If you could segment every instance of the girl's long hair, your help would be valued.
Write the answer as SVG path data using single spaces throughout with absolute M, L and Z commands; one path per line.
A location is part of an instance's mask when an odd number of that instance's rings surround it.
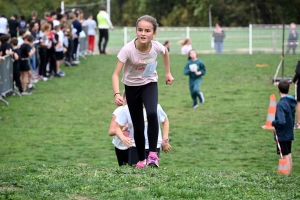
M 196 55 L 197 58 L 197 52 L 193 49 L 191 49 L 188 53 L 188 60 L 190 60 L 191 59 L 190 54 L 191 51 L 195 51 Z

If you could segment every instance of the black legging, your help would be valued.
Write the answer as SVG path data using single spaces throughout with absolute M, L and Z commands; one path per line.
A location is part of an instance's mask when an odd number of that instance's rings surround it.
M 39 48 L 40 62 L 39 68 L 38 72 L 39 70 L 39 75 L 45 77 L 46 77 L 46 69 L 49 57 L 48 56 L 47 52 L 47 48 Z
M 22 84 L 20 78 L 20 67 L 19 65 L 21 64 L 17 63 L 14 63 L 13 66 L 13 80 L 18 88 L 20 93 L 24 92 L 23 91 Z M 16 62 L 20 62 L 18 61 L 13 61 Z
M 109 36 L 108 29 L 99 29 L 99 39 L 98 44 L 99 52 L 102 53 L 106 53 L 106 48 L 109 38 Z M 104 38 L 103 47 L 102 46 L 102 41 Z
M 152 82 L 145 85 L 139 86 L 129 86 L 125 85 L 126 97 L 127 102 L 134 129 L 134 138 L 140 162 L 146 158 L 145 149 L 144 125 L 143 108 L 143 103 L 146 109 L 148 124 L 148 129 L 147 131 L 149 143 L 149 151 L 154 152 L 157 150 L 158 132 L 159 127 L 158 124 L 157 110 L 158 96 L 158 91 L 157 82 Z

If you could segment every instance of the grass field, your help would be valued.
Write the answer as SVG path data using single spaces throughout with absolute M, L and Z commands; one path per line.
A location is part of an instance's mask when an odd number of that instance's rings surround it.
M 214 199 L 258 199 L 299 199 L 300 148 L 299 137 L 300 131 L 296 130 L 292 151 L 294 168 L 291 176 L 285 177 L 276 174 L 278 160 L 272 131 L 263 130 L 261 126 L 265 123 L 269 101 L 269 95 L 274 93 L 279 101 L 276 87 L 272 85 L 272 79 L 281 57 L 277 55 L 229 55 L 199 55 L 206 65 L 207 71 L 202 83 L 201 89 L 205 96 L 206 102 L 195 109 L 190 108 L 192 103 L 188 89 L 188 77 L 183 75 L 183 68 L 186 62 L 186 56 L 171 55 L 171 67 L 175 82 L 170 86 L 164 85 L 164 70 L 161 57 L 158 59 L 159 87 L 159 102 L 170 119 L 170 142 L 173 148 L 169 154 L 161 154 L 160 167 L 157 171 L 150 169 L 140 174 L 134 169 L 126 168 L 118 169 L 114 148 L 108 135 L 108 130 L 112 112 L 115 108 L 111 80 L 111 76 L 117 61 L 115 55 L 105 56 L 90 56 L 77 67 L 62 67 L 67 77 L 52 79 L 46 82 L 36 83 L 36 91 L 30 96 L 8 98 L 10 106 L 0 103 L 0 199 L 79 199 L 80 195 L 89 199 L 113 199 L 125 191 L 123 199 L 141 198 L 144 190 L 145 199 Z M 297 60 L 296 56 L 288 55 L 285 59 L 285 76 L 293 76 Z M 161 188 L 149 187 L 152 182 L 156 184 L 162 184 Z M 127 191 L 124 182 L 134 184 Z M 268 67 L 256 67 L 256 64 L 268 64 Z M 159 174 L 162 182 L 152 179 Z M 291 86 L 291 94 L 294 94 L 294 86 Z M 103 196 L 96 192 L 103 191 Z M 80 194 L 78 198 L 72 194 Z

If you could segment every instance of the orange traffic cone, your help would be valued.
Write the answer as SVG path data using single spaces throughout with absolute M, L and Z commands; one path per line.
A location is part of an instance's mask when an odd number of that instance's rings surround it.
M 275 120 L 276 106 L 276 99 L 275 94 L 271 94 L 270 97 L 270 101 L 268 109 L 268 113 L 266 121 L 266 124 L 262 126 L 263 129 L 267 129 L 272 130 L 275 128 L 271 125 L 273 123 L 271 122 Z
M 280 158 L 279 161 L 278 168 L 277 172 L 280 173 L 285 174 L 289 174 L 289 168 L 287 162 L 287 160 L 283 158 Z

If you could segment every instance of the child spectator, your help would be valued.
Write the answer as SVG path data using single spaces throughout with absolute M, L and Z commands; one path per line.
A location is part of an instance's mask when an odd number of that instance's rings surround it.
M 23 39 L 25 35 L 26 31 L 27 30 L 19 30 L 19 35 L 17 39 L 18 39 L 18 45 L 19 47 L 24 43 L 24 39 Z
M 170 51 L 170 47 L 171 45 L 170 41 L 166 40 L 168 41 L 165 41 L 164 45 L 167 49 L 169 53 Z
M 27 26 L 31 26 L 29 25 L 33 23 L 38 23 L 38 31 L 40 28 L 40 19 L 36 18 L 38 17 L 38 15 L 36 11 L 34 11 L 31 13 L 31 17 L 28 21 Z
M 78 21 L 77 17 L 77 13 L 70 13 L 70 17 L 69 15 L 70 20 L 72 23 L 72 27 L 73 27 L 72 31 L 73 37 L 73 44 L 72 48 L 73 50 L 71 54 L 74 61 L 74 62 L 78 62 L 77 60 L 78 58 L 77 51 L 79 40 L 79 34 L 82 30 L 82 26 L 80 22 Z
M 22 95 L 28 95 L 32 93 L 33 87 L 32 81 L 31 79 L 32 73 L 30 69 L 29 62 L 29 57 L 33 55 L 35 52 L 35 48 L 32 48 L 33 42 L 34 39 L 32 35 L 26 35 L 24 38 L 24 43 L 21 45 L 20 50 L 20 63 L 21 79 L 23 92 Z M 29 81 L 28 88 L 28 90 L 26 90 L 26 86 L 27 80 Z
M 27 22 L 25 20 L 25 16 L 23 15 L 20 16 L 19 27 L 18 26 L 19 30 L 23 30 L 26 31 L 27 27 Z
M 17 37 L 17 34 L 19 23 L 17 20 L 18 19 L 18 15 L 17 14 L 13 14 L 9 20 L 8 19 L 9 33 L 11 36 L 11 38 L 16 37 Z
M 192 50 L 191 40 L 190 39 L 186 39 L 182 42 L 181 43 L 182 47 L 181 48 L 181 54 L 183 55 L 187 55 L 190 51 L 191 50 Z
M 112 143 L 113 143 L 115 147 L 115 151 L 117 158 L 119 166 L 125 165 L 128 164 L 128 146 L 127 148 L 116 134 L 116 124 L 117 126 L 116 120 L 117 116 L 119 116 L 122 111 L 122 108 L 123 110 L 124 106 L 119 106 L 119 107 L 115 109 L 112 115 L 112 117 L 109 130 L 109 134 L 110 136 L 114 136 Z M 127 137 L 129 136 L 129 134 L 127 125 L 125 125 L 122 129 L 123 135 Z M 123 95 L 124 105 L 126 104 L 126 96 L 124 91 Z
M 184 74 L 189 76 L 189 84 L 190 94 L 192 98 L 193 102 L 192 108 L 196 108 L 198 107 L 197 98 L 198 96 L 200 103 L 204 103 L 205 100 L 202 92 L 200 92 L 200 87 L 202 80 L 202 76 L 205 75 L 206 71 L 205 65 L 204 64 L 201 60 L 197 58 L 197 54 L 195 50 L 192 49 L 188 54 L 188 61 L 184 69 Z
M 124 106 L 124 107 L 121 112 L 117 114 L 117 116 L 116 121 L 117 125 L 115 129 L 117 135 L 128 148 L 129 158 L 129 165 L 131 166 L 136 164 L 138 169 L 140 167 L 137 164 L 139 160 L 137 149 L 135 146 L 133 126 L 129 111 L 128 106 Z M 156 149 L 159 158 L 159 154 L 162 146 L 163 151 L 168 152 L 171 150 L 171 146 L 170 146 L 168 137 L 169 135 L 169 121 L 166 114 L 158 103 L 157 108 L 157 112 L 158 122 L 162 123 L 163 127 L 163 138 L 162 135 L 160 125 L 159 126 L 159 131 Z M 150 152 L 149 150 L 148 129 L 148 123 L 146 110 L 147 109 L 143 108 L 143 111 L 145 127 L 144 131 L 145 141 L 146 157 L 148 157 Z M 124 136 L 121 131 L 126 124 L 128 124 L 129 131 L 130 133 L 129 137 Z
M 286 159 L 288 167 L 288 174 L 290 174 L 292 170 L 292 156 L 291 154 L 292 140 L 294 140 L 294 132 L 295 112 L 295 108 L 297 103 L 296 101 L 292 96 L 288 95 L 289 91 L 290 84 L 289 82 L 285 80 L 281 80 L 278 85 L 278 91 L 281 98 L 276 107 L 275 119 L 276 120 L 272 121 L 272 126 L 274 126 L 279 142 L 282 152 L 283 158 Z M 279 151 L 277 146 L 277 152 L 279 155 Z
M 64 58 L 63 47 L 64 34 L 62 30 L 61 29 L 61 25 L 59 25 L 55 27 L 55 32 L 56 32 L 55 36 L 55 40 L 57 41 L 55 48 L 56 64 L 56 76 L 60 77 L 65 76 L 65 74 L 64 72 L 60 70 L 60 66 L 63 59 Z
M 93 20 L 93 16 L 94 15 L 90 14 L 88 15 L 88 19 L 83 22 L 83 26 L 87 26 L 88 28 L 88 50 L 90 54 L 94 54 L 94 47 L 96 31 L 97 27 L 96 22 L 97 21 Z
M 0 50 L 0 55 L 3 56 L 7 55 L 11 55 L 13 54 L 10 43 L 10 36 L 9 34 L 5 34 L 1 36 L 0 39 L 1 43 Z
M 41 29 L 41 33 L 39 37 L 40 42 L 39 45 L 40 67 L 39 65 L 39 75 L 41 80 L 46 81 L 48 80 L 46 76 L 47 76 L 46 68 L 48 63 L 49 58 L 48 53 L 48 49 L 52 48 L 51 47 L 51 43 L 48 38 L 49 32 L 50 34 L 51 29 L 50 25 L 47 23 L 46 23 L 42 25 Z
M 11 39 L 11 43 L 13 54 L 13 80 L 21 95 L 23 93 L 22 82 L 21 84 L 20 75 L 20 51 L 18 47 L 18 41 L 16 37 L 15 37 Z

